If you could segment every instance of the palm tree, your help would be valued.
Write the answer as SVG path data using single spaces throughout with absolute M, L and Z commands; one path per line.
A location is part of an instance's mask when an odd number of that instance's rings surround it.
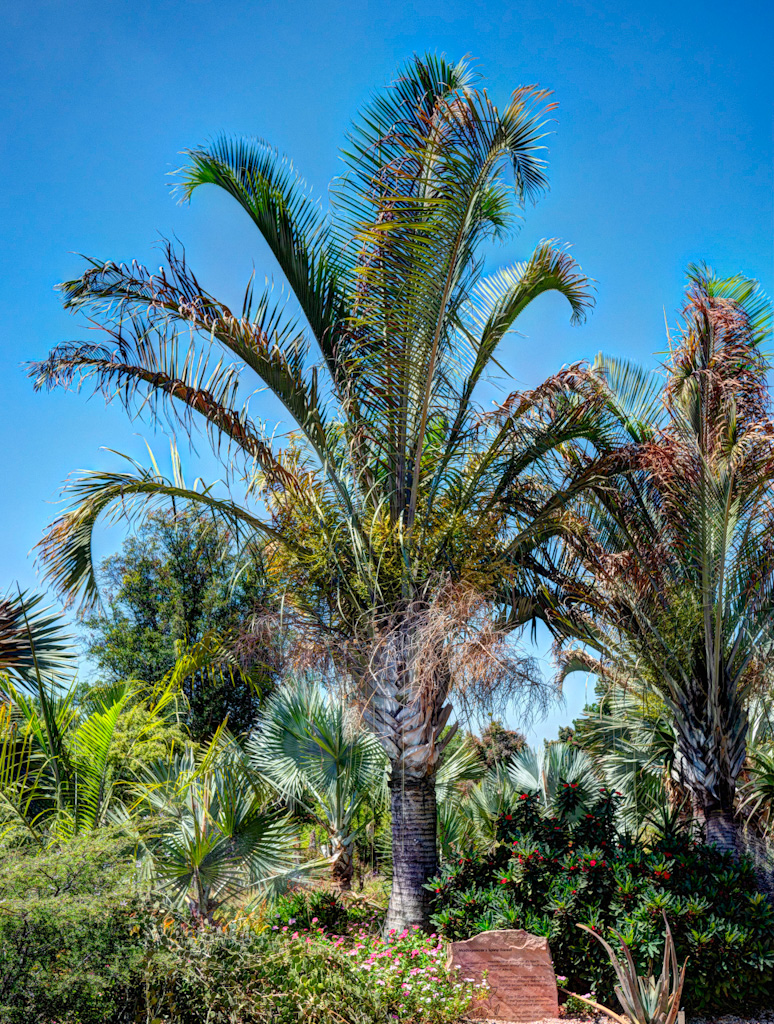
M 283 686 L 270 700 L 246 746 L 251 764 L 294 809 L 326 834 L 330 852 L 331 872 L 334 883 L 343 889 L 350 889 L 354 870 L 353 849 L 357 834 L 357 818 L 371 796 L 377 796 L 377 804 L 382 802 L 386 793 L 387 757 L 374 734 L 364 730 L 342 704 L 327 697 L 318 685 L 307 683 Z
M 38 673 L 59 675 L 74 663 L 74 653 L 70 639 L 65 633 L 61 618 L 47 608 L 41 608 L 42 595 L 28 595 L 18 589 L 16 594 L 10 593 L 0 599 L 0 677 L 5 676 L 24 688 L 35 688 Z
M 640 693 L 650 690 L 662 699 L 675 738 L 671 774 L 690 796 L 694 817 L 706 826 L 707 839 L 726 849 L 737 849 L 736 782 L 745 761 L 748 701 L 765 685 L 774 636 L 774 432 L 763 345 L 770 336 L 771 311 L 754 282 L 739 276 L 721 280 L 705 267 L 690 267 L 680 338 L 674 342 L 663 380 L 623 363 L 600 361 L 598 378 L 612 422 L 623 431 L 627 444 L 619 450 L 617 485 L 592 489 L 579 510 L 578 529 L 570 535 L 567 572 L 568 600 L 556 617 L 556 628 L 573 638 L 560 657 L 564 667 L 593 671 L 603 683 Z
M 147 766 L 144 778 L 137 787 L 138 797 L 133 809 L 152 815 L 159 823 L 156 834 L 146 838 L 141 849 L 141 862 L 175 905 L 188 905 L 196 917 L 209 919 L 224 901 L 267 889 L 270 885 L 306 874 L 317 865 L 295 866 L 293 857 L 296 834 L 291 820 L 272 804 L 271 796 L 255 777 L 238 745 L 220 729 L 199 758 L 191 745 L 167 761 Z
M 226 465 L 230 489 L 185 484 L 176 453 L 173 478 L 133 463 L 125 473 L 93 472 L 71 483 L 72 505 L 52 526 L 41 548 L 52 582 L 69 598 L 92 604 L 98 597 L 90 546 L 94 523 L 104 514 L 131 516 L 175 500 L 203 505 L 233 528 L 247 552 L 261 548 L 286 594 L 284 608 L 300 638 L 305 632 L 318 665 L 327 656 L 390 758 L 394 872 L 388 927 L 427 922 L 425 880 L 436 872 L 435 773 L 446 741 L 440 739 L 453 710 L 448 696 L 460 683 L 485 696 L 495 683 L 531 683 L 505 635 L 540 613 L 552 584 L 538 584 L 541 545 L 561 532 L 566 500 L 584 481 L 567 474 L 557 455 L 565 441 L 594 429 L 583 405 L 568 396 L 578 372 L 572 367 L 533 392 L 513 393 L 486 416 L 478 404 L 484 385 L 491 384 L 499 347 L 521 312 L 544 292 L 556 291 L 569 301 L 573 322 L 582 320 L 590 304 L 590 284 L 564 248 L 543 241 L 525 261 L 484 276 L 482 244 L 505 235 L 524 200 L 535 200 L 547 185 L 542 155 L 547 93 L 518 89 L 501 111 L 478 86 L 469 66 L 430 56 L 409 61 L 393 85 L 370 102 L 348 138 L 344 175 L 334 183 L 332 209 L 324 212 L 287 162 L 262 143 L 226 138 L 190 152 L 179 185 L 186 200 L 203 185 L 218 185 L 241 205 L 274 255 L 296 307 L 248 285 L 241 310 L 233 310 L 205 291 L 179 251 L 165 245 L 166 265 L 158 271 L 91 259 L 83 276 L 62 286 L 65 304 L 105 329 L 101 342 L 62 344 L 31 371 L 38 387 L 83 385 L 185 433 L 197 419 Z M 266 434 L 242 401 L 254 384 L 273 393 L 294 425 L 284 447 Z

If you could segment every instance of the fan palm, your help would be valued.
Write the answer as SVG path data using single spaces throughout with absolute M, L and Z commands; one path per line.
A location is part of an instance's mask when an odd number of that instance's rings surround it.
M 590 490 L 579 514 L 579 528 L 570 537 L 570 597 L 563 616 L 557 614 L 557 627 L 582 642 L 564 648 L 563 665 L 595 672 L 601 681 L 639 693 L 649 689 L 662 699 L 674 734 L 673 776 L 691 797 L 694 816 L 705 825 L 708 839 L 729 850 L 736 848 L 735 798 L 737 778 L 746 759 L 747 704 L 765 683 L 774 627 L 774 437 L 763 345 L 770 336 L 771 312 L 754 282 L 739 276 L 721 280 L 705 267 L 691 267 L 681 332 L 665 368 L 665 381 L 623 363 L 601 362 L 598 375 L 612 419 L 618 423 L 629 443 L 620 451 L 617 485 Z
M 675 734 L 665 702 L 651 689 L 636 689 L 630 680 L 628 686 L 609 686 L 602 694 L 597 708 L 585 710 L 576 724 L 575 741 L 590 754 L 602 777 L 611 790 L 620 792 L 623 799 L 618 809 L 622 822 L 633 833 L 638 831 L 647 816 L 657 809 L 673 805 L 677 810 L 684 809 L 685 795 L 671 775 L 674 757 Z
M 292 686 L 286 685 L 271 698 L 246 746 L 251 764 L 295 809 L 325 832 L 330 850 L 331 872 L 334 883 L 343 889 L 350 889 L 354 868 L 353 851 L 359 813 L 372 795 L 384 798 L 388 762 L 383 749 L 374 735 L 361 727 L 339 702 L 330 699 L 313 683 Z
M 507 775 L 513 791 L 517 793 L 538 793 L 546 814 L 562 815 L 567 821 L 573 821 L 598 800 L 600 778 L 591 757 L 584 751 L 565 743 L 555 741 L 539 751 L 527 746 L 513 756 L 507 766 Z M 564 784 L 571 785 L 575 791 L 572 809 L 566 809 L 561 802 L 561 789 Z
M 287 593 L 285 608 L 334 662 L 390 759 L 394 873 L 388 926 L 427 922 L 425 883 L 436 871 L 436 776 L 452 686 L 462 678 L 482 692 L 495 682 L 519 682 L 517 659 L 481 654 L 493 608 L 512 629 L 540 613 L 548 587 L 537 586 L 538 545 L 560 532 L 566 498 L 584 481 L 567 475 L 557 456 L 563 443 L 594 428 L 582 404 L 567 397 L 577 373 L 570 369 L 533 392 L 512 394 L 488 416 L 480 413 L 477 396 L 495 368 L 499 346 L 524 308 L 545 292 L 556 291 L 569 301 L 573 322 L 582 320 L 590 304 L 590 284 L 564 248 L 542 242 L 526 260 L 485 277 L 481 244 L 507 232 L 521 203 L 537 198 L 547 184 L 542 154 L 547 94 L 519 88 L 501 111 L 478 86 L 469 65 L 426 56 L 407 63 L 395 84 L 370 102 L 348 139 L 345 174 L 334 184 L 331 212 L 316 204 L 290 165 L 264 144 L 224 138 L 189 153 L 180 184 L 184 199 L 208 183 L 224 190 L 241 206 L 271 250 L 294 300 L 296 312 L 249 282 L 241 310 L 233 310 L 205 290 L 181 254 L 168 245 L 160 272 L 92 259 L 83 276 L 62 286 L 66 308 L 84 312 L 106 332 L 102 342 L 62 344 L 32 370 L 37 387 L 83 385 L 124 404 L 130 413 L 168 419 L 179 432 L 199 420 L 227 467 L 231 490 L 185 484 L 176 456 L 174 476 L 134 464 L 124 473 L 94 472 L 71 483 L 72 506 L 54 523 L 41 548 L 52 581 L 63 592 L 88 604 L 98 597 L 90 546 L 94 524 L 102 514 L 131 515 L 172 500 L 196 502 L 227 521 L 249 550 L 261 545 Z M 295 430 L 282 449 L 241 404 L 253 381 L 275 395 Z M 472 642 L 450 651 L 449 640 L 462 635 Z
M 150 867 L 154 879 L 177 905 L 187 904 L 196 916 L 209 919 L 225 900 L 260 891 L 279 881 L 304 872 L 294 866 L 295 829 L 289 818 L 275 807 L 252 771 L 238 745 L 220 730 L 198 759 L 191 745 L 168 761 L 147 766 L 134 809 L 149 813 L 159 820 L 158 834 L 144 841 L 145 865 Z

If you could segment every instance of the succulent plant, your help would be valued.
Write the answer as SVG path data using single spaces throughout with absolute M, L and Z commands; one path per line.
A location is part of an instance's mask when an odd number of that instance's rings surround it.
M 640 978 L 629 948 L 618 931 L 611 929 L 620 942 L 624 953 L 625 963 L 621 962 L 611 946 L 596 930 L 582 924 L 577 925 L 595 937 L 606 950 L 619 982 L 614 988 L 625 1017 L 586 997 L 568 993 L 622 1024 L 674 1024 L 678 1015 L 688 959 L 679 970 L 674 943 L 668 922 L 664 914 L 666 930 L 662 972 L 658 979 L 651 975 Z

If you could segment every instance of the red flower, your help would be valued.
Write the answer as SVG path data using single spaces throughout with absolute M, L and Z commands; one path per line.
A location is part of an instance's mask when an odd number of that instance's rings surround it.
M 505 816 L 508 821 L 512 820 L 512 815 L 509 814 Z
M 502 878 L 501 880 L 501 884 L 507 884 L 508 880 L 507 878 Z
M 597 862 L 595 859 L 593 859 L 589 862 L 591 866 L 596 866 Z
M 527 798 L 527 794 L 521 794 L 520 797 L 521 800 L 526 800 Z
M 666 872 L 662 872 L 662 878 L 665 880 L 669 880 L 671 876 L 669 872 L 665 871 Z

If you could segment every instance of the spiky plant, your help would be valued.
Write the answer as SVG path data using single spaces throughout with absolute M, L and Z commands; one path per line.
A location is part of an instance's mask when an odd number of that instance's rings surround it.
M 492 621 L 514 629 L 541 612 L 552 585 L 538 585 L 541 546 L 561 532 L 567 497 L 583 484 L 556 457 L 566 442 L 594 431 L 587 409 L 570 395 L 577 371 L 570 369 L 533 392 L 511 394 L 487 416 L 477 402 L 497 363 L 501 343 L 523 310 L 545 292 L 555 291 L 569 301 L 573 322 L 582 320 L 591 302 L 589 282 L 563 247 L 543 241 L 525 261 L 484 276 L 483 244 L 507 234 L 521 205 L 547 187 L 543 154 L 548 94 L 532 88 L 517 89 L 501 110 L 479 86 L 470 65 L 429 56 L 408 61 L 393 84 L 370 102 L 348 137 L 344 175 L 334 183 L 331 211 L 314 201 L 291 165 L 262 143 L 226 138 L 189 152 L 180 185 L 185 200 L 206 184 L 232 195 L 267 243 L 287 284 L 292 306 L 249 283 L 241 309 L 233 310 L 205 290 L 182 255 L 167 244 L 161 271 L 91 259 L 83 276 L 62 286 L 66 309 L 83 312 L 105 331 L 101 342 L 62 344 L 32 370 L 37 387 L 88 385 L 132 414 L 167 419 L 179 434 L 198 420 L 226 465 L 230 491 L 185 484 L 177 462 L 174 477 L 135 464 L 125 473 L 93 472 L 70 485 L 71 506 L 51 527 L 41 550 L 53 583 L 70 597 L 92 602 L 98 597 L 90 551 L 93 526 L 103 514 L 128 515 L 174 500 L 196 502 L 229 524 L 248 552 L 260 545 L 286 591 L 285 612 L 317 648 L 312 663 L 329 656 L 390 759 L 394 870 L 388 927 L 427 923 L 425 880 L 437 871 L 435 776 L 455 685 L 486 694 L 496 682 L 516 686 L 526 676 Z M 294 430 L 284 443 L 266 434 L 241 399 L 257 388 L 270 391 L 283 407 Z
M 662 701 L 675 736 L 671 770 L 677 783 L 690 795 L 694 817 L 705 825 L 708 839 L 731 851 L 737 848 L 736 784 L 746 756 L 747 704 L 765 684 L 774 634 L 774 437 L 764 344 L 770 339 L 771 309 L 754 282 L 738 275 L 722 280 L 705 267 L 691 267 L 681 329 L 662 374 L 648 374 L 620 361 L 600 361 L 598 377 L 610 417 L 629 439 L 617 457 L 619 473 L 602 488 L 591 489 L 578 511 L 578 529 L 569 535 L 566 606 L 555 628 L 580 641 L 564 648 L 563 663 L 594 672 L 603 683 L 640 693 L 650 690 Z
M 638 973 L 631 952 L 621 936 L 615 929 L 611 929 L 620 942 L 625 962 L 621 962 L 612 947 L 595 929 L 582 924 L 577 925 L 598 940 L 608 954 L 618 980 L 614 990 L 623 1011 L 622 1016 L 584 996 L 573 996 L 621 1024 L 674 1024 L 680 1009 L 680 1003 L 688 960 L 684 962 L 681 970 L 678 965 L 674 943 L 668 922 L 665 915 L 665 938 L 662 971 L 658 979 L 651 975 L 642 978 Z
M 61 677 L 62 673 L 74 664 L 74 651 L 71 639 L 67 636 L 63 619 L 49 608 L 41 607 L 42 595 L 29 594 L 18 590 L 0 598 L 0 676 L 6 676 L 25 689 L 36 688 L 39 673 Z

